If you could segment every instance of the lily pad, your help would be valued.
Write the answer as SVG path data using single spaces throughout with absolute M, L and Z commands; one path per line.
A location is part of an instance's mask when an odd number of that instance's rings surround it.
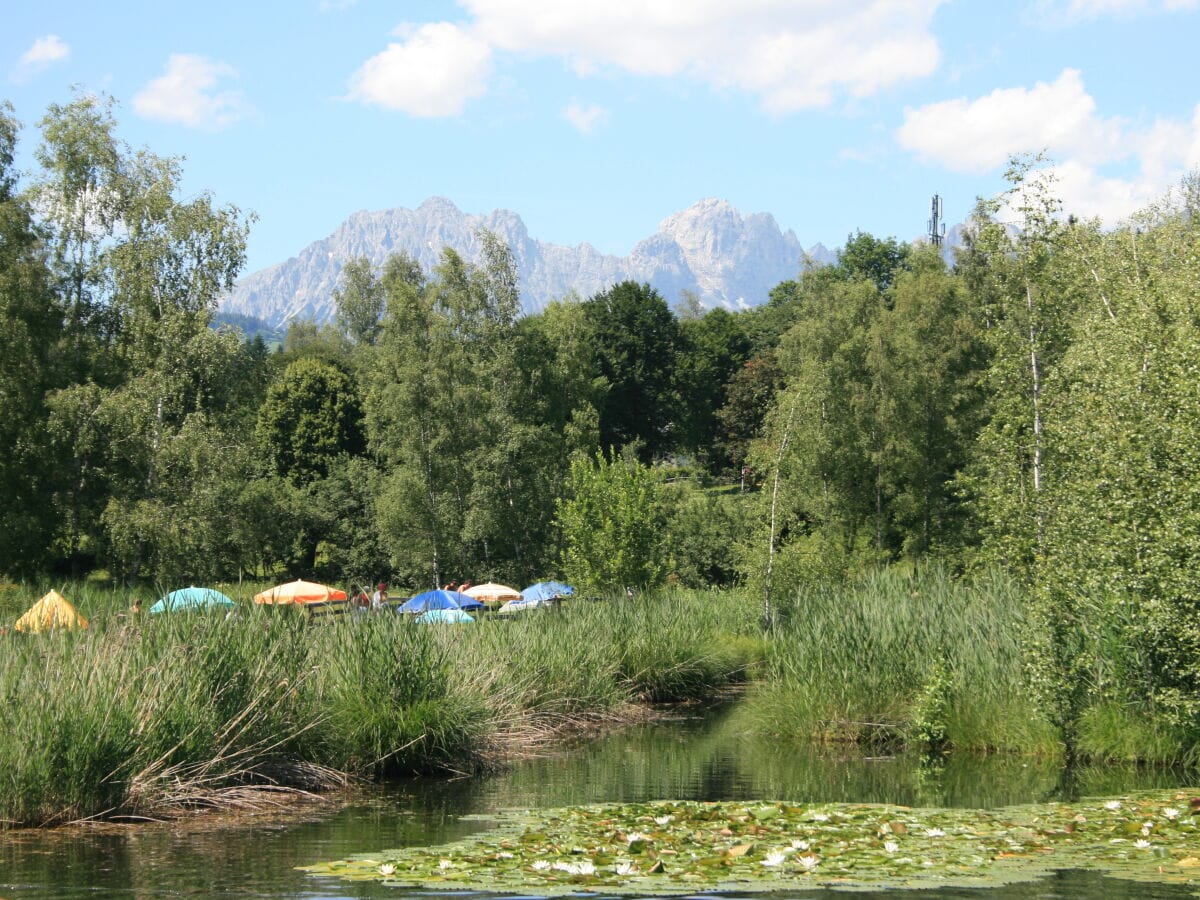
M 928 887 L 942 885 L 985 886 L 1033 879 L 1059 868 L 1091 869 L 1125 879 L 1200 886 L 1200 813 L 1183 793 L 1162 793 L 986 810 L 917 809 L 879 805 L 663 801 L 656 803 L 584 806 L 499 815 L 497 829 L 445 846 L 404 848 L 305 867 L 311 874 L 425 887 L 499 890 L 550 896 L 595 891 L 644 895 L 696 894 L 698 890 L 776 891 L 792 887 Z

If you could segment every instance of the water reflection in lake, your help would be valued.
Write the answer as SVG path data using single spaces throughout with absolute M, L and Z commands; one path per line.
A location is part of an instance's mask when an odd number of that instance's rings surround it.
M 1051 763 L 998 757 L 955 757 L 935 765 L 912 756 L 868 756 L 751 739 L 733 712 L 633 728 L 566 752 L 523 762 L 496 776 L 453 780 L 416 779 L 394 784 L 344 808 L 316 807 L 272 818 L 227 822 L 210 818 L 180 825 L 43 833 L 19 833 L 0 836 L 0 898 L 132 897 L 403 897 L 399 889 L 312 878 L 295 871 L 295 866 L 406 845 L 444 843 L 489 826 L 485 820 L 461 818 L 507 809 L 670 798 L 715 800 L 765 798 L 807 801 L 887 802 L 915 806 L 994 807 L 1063 797 L 1062 774 Z M 1153 900 L 1191 896 L 1185 888 L 1125 883 L 1073 871 L 1040 882 L 986 891 L 960 889 L 936 891 L 938 899 L 968 897 L 984 900 L 1103 898 L 1107 900 Z M 1083 795 L 1107 795 L 1152 788 L 1197 785 L 1196 775 L 1120 767 L 1082 770 L 1071 790 Z M 887 897 L 926 896 L 928 891 Z

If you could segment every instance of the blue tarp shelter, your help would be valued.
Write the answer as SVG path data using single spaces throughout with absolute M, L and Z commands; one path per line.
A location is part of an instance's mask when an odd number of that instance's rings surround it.
M 481 609 L 485 605 L 473 598 L 459 592 L 444 590 L 435 590 L 416 595 L 397 608 L 400 613 L 421 613 L 431 610 L 447 610 L 458 609 L 462 610 Z
M 414 621 L 421 623 L 444 623 L 448 624 L 465 623 L 471 623 L 475 621 L 472 617 L 462 610 L 457 609 L 431 609 L 417 616 Z
M 545 609 L 552 608 L 557 605 L 553 600 L 541 598 L 534 598 L 532 599 L 524 599 L 511 601 L 505 604 L 497 611 L 496 615 L 510 615 L 533 609 Z
M 546 581 L 537 583 L 528 587 L 521 592 L 524 601 L 541 600 L 552 600 L 573 596 L 574 588 L 564 583 L 556 581 Z
M 219 591 L 209 588 L 188 587 L 170 592 L 155 603 L 147 610 L 151 614 L 159 614 L 167 612 L 193 611 L 217 608 L 235 608 L 235 602 Z

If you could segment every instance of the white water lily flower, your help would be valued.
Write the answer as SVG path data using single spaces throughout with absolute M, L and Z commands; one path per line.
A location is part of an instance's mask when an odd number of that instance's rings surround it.
M 510 852 L 505 851 L 501 851 L 497 853 L 497 858 L 502 859 L 510 859 L 514 858 L 514 854 Z
M 807 841 L 801 840 L 792 840 L 790 846 L 791 850 L 809 850 L 810 845 Z
M 665 826 L 674 820 L 674 815 L 664 815 L 666 816 L 655 817 L 654 822 L 660 826 Z
M 637 870 L 635 864 L 629 861 L 623 861 L 618 863 L 615 867 L 616 874 L 623 876 L 633 875 Z
M 1139 849 L 1147 849 L 1152 846 L 1151 842 L 1144 839 L 1140 839 L 1134 842 L 1133 846 Z
M 395 870 L 395 865 L 388 863 L 379 865 L 378 870 L 382 875 L 387 876 L 394 874 Z
M 810 870 L 815 868 L 819 863 L 819 858 L 814 855 L 810 854 L 798 858 L 798 862 L 806 869 Z
M 934 827 L 926 830 L 925 834 L 929 837 L 938 837 L 945 836 L 946 833 L 941 829 Z
M 650 839 L 647 835 L 637 832 L 631 832 L 625 836 L 628 843 L 633 843 L 637 841 L 647 841 Z
M 820 813 L 815 813 L 812 815 L 812 819 L 819 822 L 824 822 L 829 820 L 829 815 Z
M 898 851 L 899 847 L 899 843 L 888 841 L 890 842 L 885 842 L 884 847 L 885 851 L 890 854 Z
M 1141 833 L 1143 836 L 1147 836 L 1150 834 L 1153 827 L 1153 823 L 1148 822 L 1144 823 L 1141 829 Z
M 452 861 L 448 859 L 440 859 L 439 861 L 438 868 L 442 870 L 448 869 L 452 867 L 453 865 Z
M 1121 807 L 1121 802 L 1117 800 L 1109 800 L 1104 805 L 1106 809 L 1112 811 L 1119 810 Z
M 574 875 L 591 875 L 595 873 L 595 867 L 593 863 L 587 860 L 576 863 L 571 863 L 557 862 L 553 864 L 552 868 Z
M 1170 820 L 1176 819 L 1180 814 L 1180 810 L 1172 808 L 1164 808 L 1162 811 L 1163 816 Z
M 783 852 L 773 851 L 767 855 L 765 859 L 761 861 L 761 865 L 768 867 L 775 867 L 780 865 L 786 860 L 786 856 Z
M 531 868 L 538 871 L 542 871 L 551 868 L 551 864 L 547 861 L 543 860 L 538 860 L 531 863 Z

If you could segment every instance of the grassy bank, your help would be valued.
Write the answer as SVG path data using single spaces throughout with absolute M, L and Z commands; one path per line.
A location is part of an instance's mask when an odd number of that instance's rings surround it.
M 716 594 L 690 593 L 572 605 L 562 610 L 464 627 L 420 627 L 397 615 L 347 616 L 326 624 L 310 624 L 296 610 L 243 607 L 236 618 L 205 614 L 127 617 L 128 595 L 79 586 L 66 592 L 93 624 L 89 631 L 4 636 L 0 674 L 0 819 L 9 824 L 49 824 L 93 816 L 150 815 L 181 806 L 236 804 L 263 787 L 324 787 L 348 773 L 371 777 L 401 772 L 478 769 L 508 742 L 537 740 L 568 724 L 615 716 L 629 702 L 710 699 L 742 676 L 756 643 L 743 635 L 735 603 Z
M 467 626 L 421 627 L 398 615 L 347 616 L 312 624 L 296 610 L 254 607 L 251 587 L 224 589 L 241 604 L 234 619 L 215 614 L 128 617 L 131 594 L 78 585 L 63 590 L 93 622 L 88 632 L 0 636 L 0 824 L 51 824 L 90 816 L 153 815 L 188 806 L 228 806 L 261 798 L 261 789 L 323 788 L 347 777 L 380 778 L 399 773 L 478 770 L 570 728 L 621 721 L 638 702 L 712 701 L 736 682 L 748 681 L 742 728 L 787 739 L 940 750 L 1000 751 L 1054 758 L 1061 752 L 1057 734 L 1029 699 L 1022 654 L 1025 594 L 1000 576 L 964 583 L 932 568 L 915 574 L 885 571 L 845 585 L 805 588 L 781 604 L 781 622 L 769 633 L 760 632 L 758 600 L 748 592 L 683 591 L 569 604 L 561 609 Z M 1135 711 L 1107 706 L 1087 712 L 1081 741 L 1092 759 L 1178 761 L 1193 753 L 1170 734 L 1140 726 Z M 40 586 L 0 592 L 0 615 L 9 622 L 44 589 Z
M 1034 753 L 1058 753 L 1055 731 L 1033 708 L 1024 679 L 1021 644 L 1024 594 L 1007 580 L 996 576 L 971 583 L 958 582 L 936 568 L 913 575 L 894 571 L 876 573 L 849 584 L 804 588 L 784 606 L 783 621 L 770 642 L 765 677 L 750 698 L 760 728 L 770 733 L 835 741 Z

